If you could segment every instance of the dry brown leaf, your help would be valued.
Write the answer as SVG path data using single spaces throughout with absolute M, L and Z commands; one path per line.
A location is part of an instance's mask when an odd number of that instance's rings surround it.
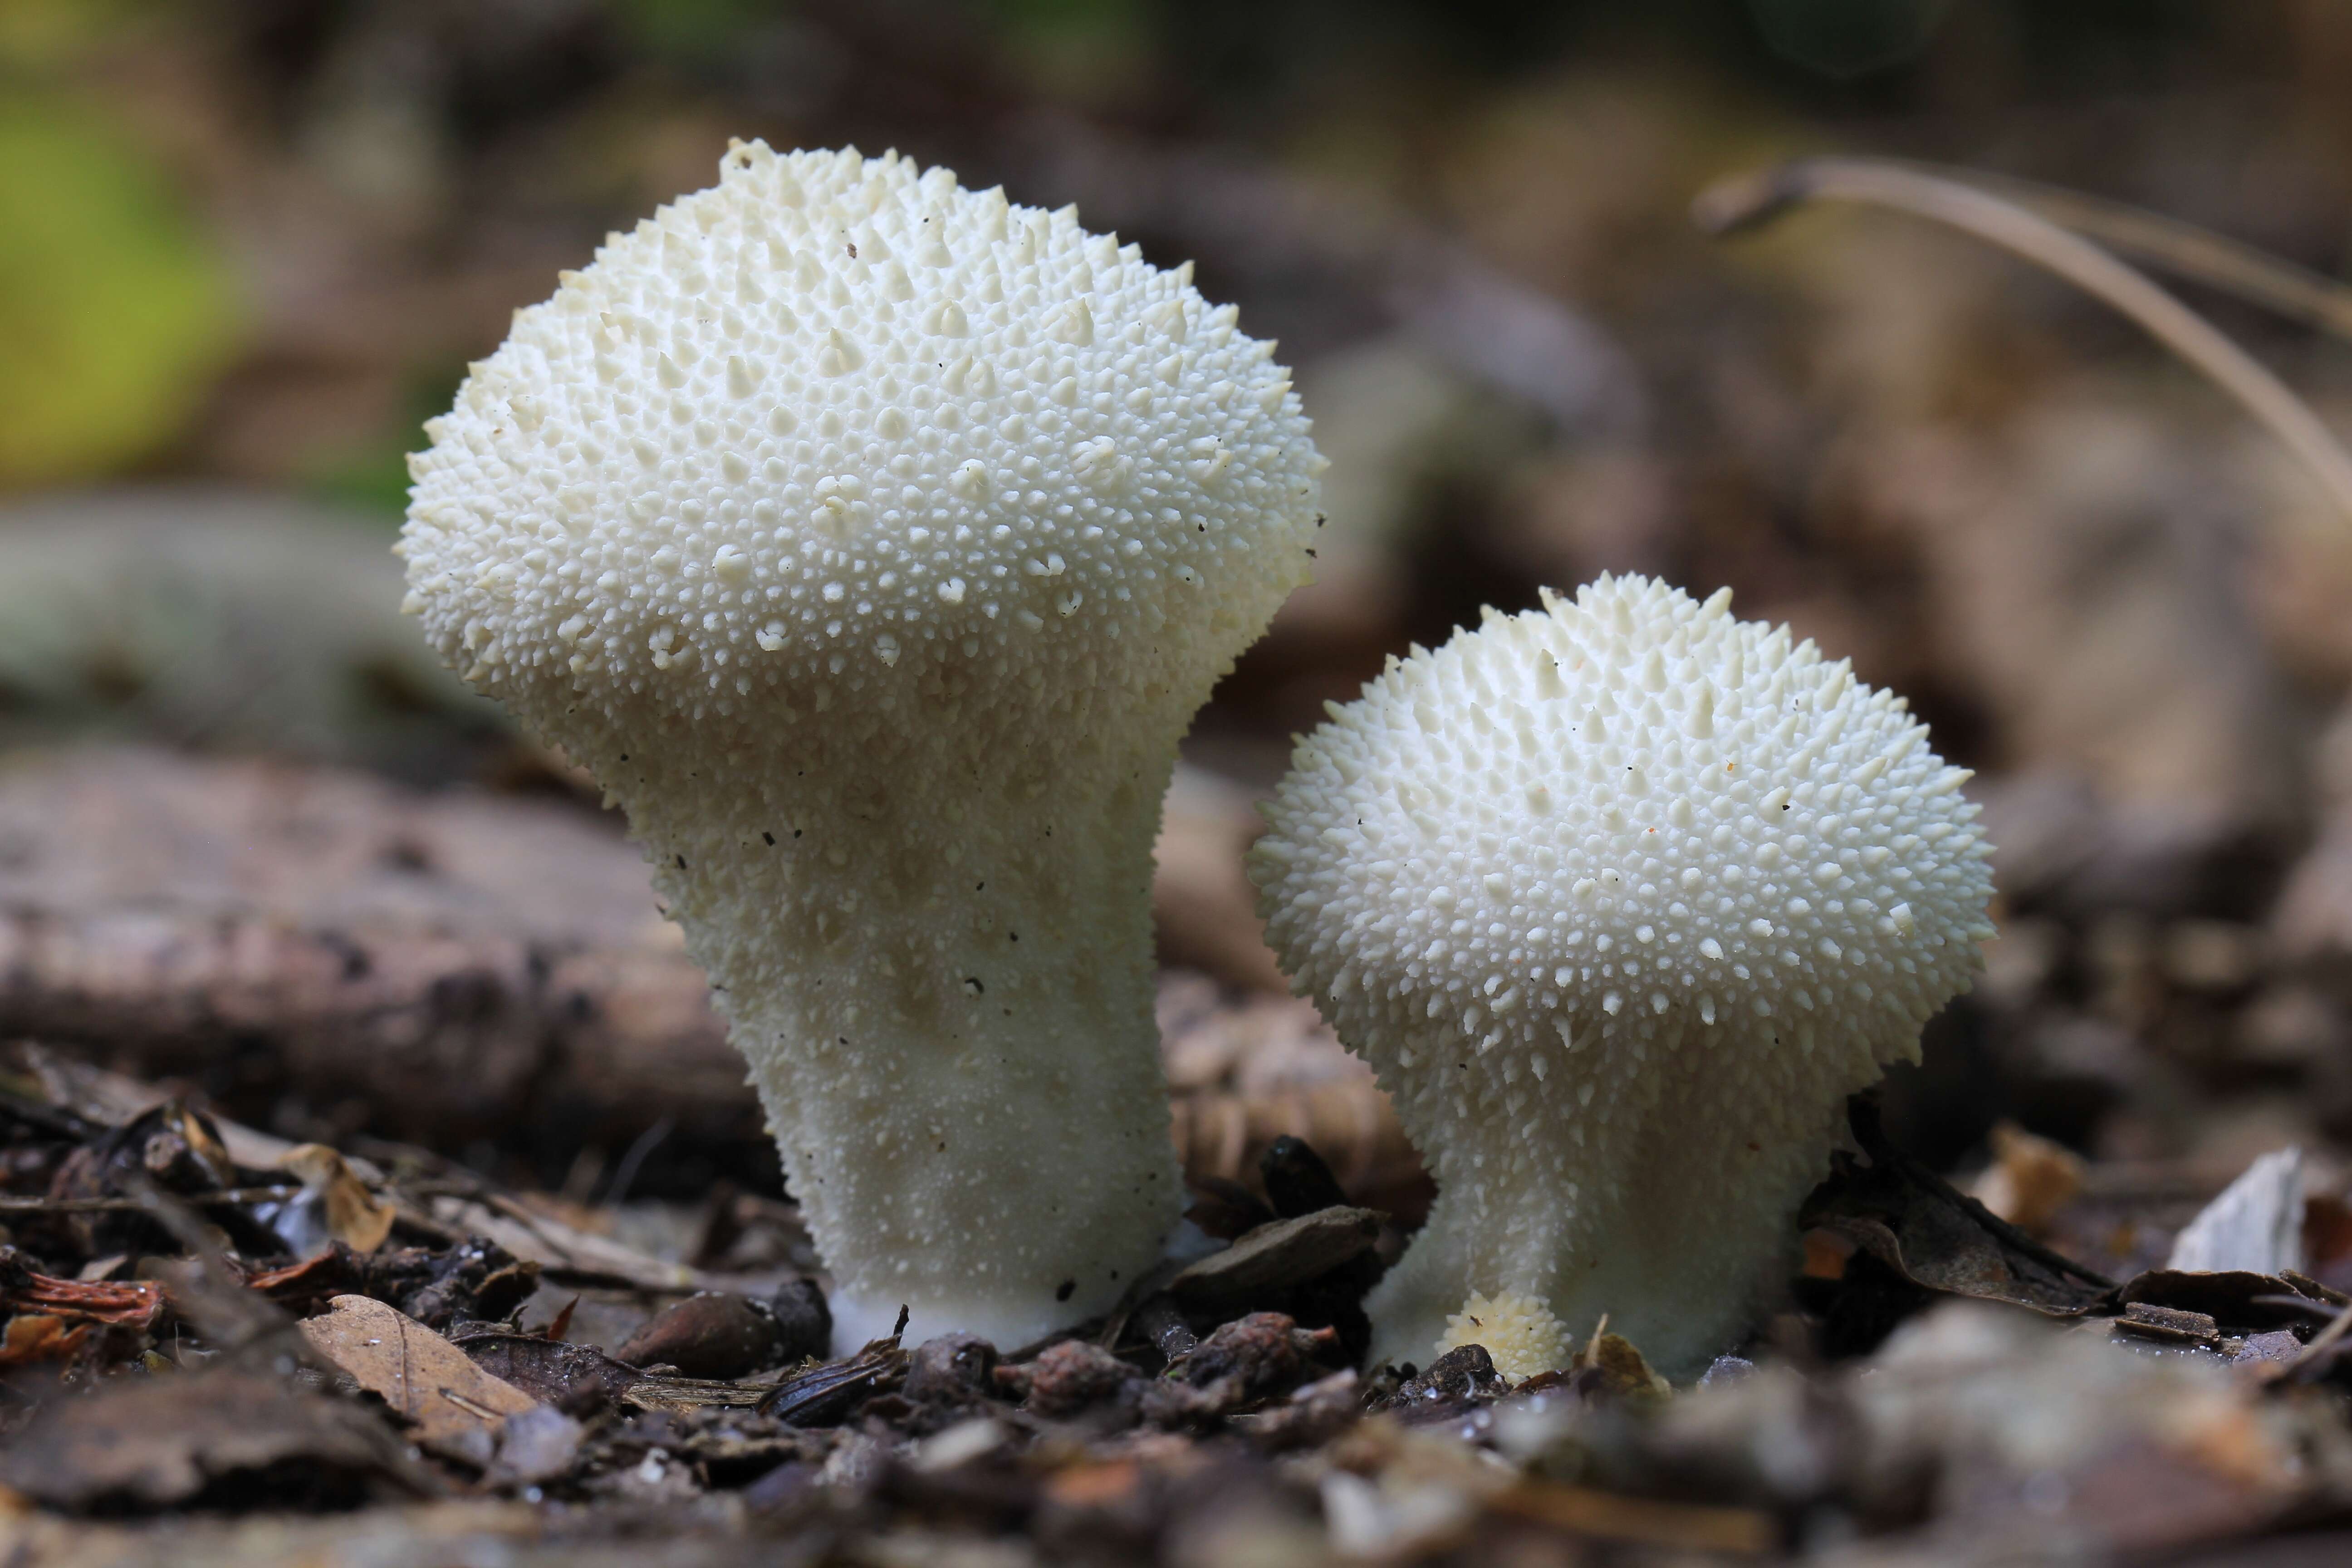
M 305 1143 L 285 1152 L 276 1164 L 301 1180 L 305 1191 L 298 1200 L 316 1203 L 331 1237 L 362 1254 L 374 1252 L 389 1237 L 394 1219 L 394 1206 L 376 1196 L 337 1151 L 324 1144 Z
M 412 1496 L 434 1496 L 441 1484 L 410 1457 L 378 1415 L 356 1403 L 304 1389 L 275 1375 L 223 1368 L 205 1373 L 108 1379 L 89 1396 L 48 1400 L 23 1433 L 0 1450 L 0 1487 L 53 1510 L 121 1514 L 179 1507 L 212 1491 L 228 1497 L 289 1496 L 353 1504 L 391 1489 Z M 173 1534 L 169 1550 L 152 1544 L 141 1554 L 188 1562 Z M 61 1562 L 91 1561 L 68 1554 Z
M 2060 1209 L 2082 1190 L 2084 1168 L 2082 1158 L 2058 1143 L 2028 1131 L 2005 1120 L 1992 1127 L 1990 1136 L 1995 1161 L 1973 1184 L 1970 1194 L 1995 1215 L 2028 1232 L 2042 1233 Z
M 520 1390 L 478 1367 L 465 1353 L 428 1328 L 387 1305 L 364 1297 L 347 1295 L 333 1298 L 329 1313 L 301 1321 L 299 1328 L 313 1349 L 366 1388 L 383 1397 L 394 1412 L 415 1425 L 418 1437 L 426 1442 L 452 1440 L 474 1432 L 492 1429 L 504 1418 L 532 1409 L 536 1402 Z
M 1616 1397 L 1638 1401 L 1662 1401 L 1672 1396 L 1672 1385 L 1650 1367 L 1637 1347 L 1621 1335 L 1598 1331 L 1576 1357 L 1571 1371 L 1591 1370 L 1599 1375 L 1601 1390 Z
M 80 1351 L 95 1329 L 87 1320 L 69 1328 L 65 1320 L 56 1315 L 21 1313 L 8 1320 L 4 1338 L 0 1338 L 0 1368 L 14 1368 L 46 1361 L 69 1361 Z

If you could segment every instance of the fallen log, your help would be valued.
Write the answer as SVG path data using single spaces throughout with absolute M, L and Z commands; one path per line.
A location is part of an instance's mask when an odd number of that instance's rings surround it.
M 138 1078 L 184 1079 L 227 1114 L 296 1138 L 335 1142 L 362 1132 L 456 1152 L 484 1142 L 530 1159 L 547 1179 L 623 1163 L 621 1150 L 667 1126 L 639 1163 L 638 1192 L 702 1185 L 716 1173 L 772 1184 L 772 1158 L 757 1105 L 676 928 L 659 917 L 645 867 L 613 819 L 568 796 L 413 791 L 365 773 L 276 762 L 203 760 L 154 751 L 107 750 L 0 756 L 0 1037 L 26 1037 Z M 1247 833 L 1197 787 L 1170 819 L 1187 844 L 1162 854 L 1179 892 L 1161 900 L 1192 924 L 1167 945 L 1218 963 L 1226 984 L 1171 971 L 1160 1007 L 1181 1146 L 1192 1174 L 1248 1181 L 1273 1138 L 1291 1131 L 1321 1148 L 1349 1189 L 1395 1204 L 1418 1171 L 1384 1098 L 1303 1004 L 1227 989 L 1236 979 L 1272 976 L 1242 891 L 1215 858 L 1237 857 Z

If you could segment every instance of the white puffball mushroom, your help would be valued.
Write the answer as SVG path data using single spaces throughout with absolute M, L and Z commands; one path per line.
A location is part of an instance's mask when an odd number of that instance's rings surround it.
M 1514 1384 L 1540 1373 L 1569 1368 L 1575 1352 L 1564 1326 L 1542 1300 L 1505 1292 L 1492 1298 L 1475 1291 L 1450 1318 L 1433 1350 L 1437 1356 L 1475 1342 L 1486 1349 L 1496 1372 Z
M 1737 1337 L 1768 1271 L 1789 1252 L 1797 1206 L 1826 1171 L 1847 1096 L 1916 1054 L 1921 1026 L 1978 969 L 1990 883 L 1977 814 L 1903 703 L 1787 632 L 1732 617 L 1727 590 L 1701 604 L 1658 582 L 1603 576 L 1569 602 L 1547 593 L 1541 612 L 1487 616 L 1480 630 L 1398 661 L 1298 745 L 1252 861 L 1272 942 L 1295 983 L 1377 1072 L 1440 1187 L 1426 1226 L 1369 1300 L 1375 1357 L 1423 1362 L 1472 1294 L 1542 1299 L 1575 1333 L 1602 1317 L 1668 1373 L 1694 1372 Z
M 735 143 L 714 187 L 680 198 L 606 245 L 478 365 L 412 465 L 408 604 L 444 658 L 595 776 L 625 814 L 745 1058 L 813 1235 L 837 1283 L 832 1309 L 842 1345 L 886 1332 L 904 1302 L 916 1337 L 961 1329 L 1012 1347 L 1107 1309 L 1155 1261 L 1181 1208 L 1152 1009 L 1151 850 L 1177 742 L 1215 681 L 1307 574 L 1319 463 L 1286 372 L 1176 272 L 1156 269 L 1131 246 L 902 159 Z

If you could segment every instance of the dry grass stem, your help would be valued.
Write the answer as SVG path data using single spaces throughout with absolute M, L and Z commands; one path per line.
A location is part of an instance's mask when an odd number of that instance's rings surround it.
M 1692 216 L 1708 232 L 1721 236 L 1764 225 L 1811 200 L 1849 201 L 1904 211 L 1961 229 L 2062 276 L 2121 311 L 2222 388 L 2268 427 L 2303 461 L 2346 515 L 2352 518 L 2352 457 L 2306 404 L 2259 362 L 2155 282 L 2090 240 L 2009 199 L 1970 184 L 1887 160 L 1832 157 L 1802 160 L 1717 184 L 1699 194 Z

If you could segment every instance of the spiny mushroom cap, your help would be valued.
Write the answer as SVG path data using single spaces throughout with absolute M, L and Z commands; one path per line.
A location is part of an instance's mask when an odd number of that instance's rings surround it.
M 1825 662 L 1812 643 L 1729 615 L 1727 590 L 1701 605 L 1660 582 L 1601 577 L 1569 604 L 1547 595 L 1545 611 L 1488 618 L 1480 631 L 1398 662 L 1300 745 L 1256 859 L 1272 931 L 1302 984 L 1336 1002 L 1360 1047 L 1391 1039 L 1407 1068 L 1433 1015 L 1486 1049 L 1516 1044 L 1511 1058 L 1534 1079 L 1591 1044 L 1644 1041 L 1752 1015 L 1850 1039 L 1881 1063 L 1916 1055 L 1917 1030 L 1974 973 L 1991 883 L 1962 771 L 1941 763 L 1902 700 L 1853 680 L 1849 661 Z
M 1180 1203 L 1150 1009 L 1150 854 L 1177 740 L 1213 685 L 1307 572 L 1319 462 L 1286 373 L 1175 273 L 1076 225 L 887 155 L 772 152 L 757 143 L 730 149 L 717 185 L 667 205 L 517 320 L 412 463 L 408 602 L 446 658 L 591 771 L 621 805 L 747 1058 L 810 1228 L 835 1277 L 835 1331 L 853 1348 L 911 1304 L 917 1336 L 965 1328 L 1013 1345 L 1108 1307 L 1153 1262 Z
M 1901 702 L 1786 631 L 1732 618 L 1727 591 L 1704 603 L 1643 577 L 1603 578 L 1536 613 L 1489 616 L 1479 631 L 1397 662 L 1299 745 L 1253 860 L 1272 942 L 1297 986 L 1375 1068 L 1440 1182 L 1441 1205 L 1414 1252 L 1451 1252 L 1465 1279 L 1428 1279 L 1403 1354 L 1423 1355 L 1439 1321 L 1473 1288 L 1547 1294 L 1575 1330 L 1599 1310 L 1654 1354 L 1676 1342 L 1635 1308 L 1634 1253 L 1685 1244 L 1683 1286 L 1738 1297 L 1823 1163 L 1842 1097 L 1916 1054 L 1920 1027 L 1974 973 L 1990 885 L 1975 810 Z M 1755 1211 L 1722 1238 L 1666 1234 L 1707 1220 L 1703 1176 L 1731 1186 L 1718 1203 Z M 1414 1289 L 1411 1252 L 1387 1299 Z M 1468 1234 L 1439 1238 L 1450 1214 Z
M 946 664 L 1041 701 L 1093 677 L 1098 660 L 1149 666 L 1177 688 L 1223 668 L 1306 573 L 1318 461 L 1286 372 L 1188 283 L 1076 220 L 961 188 L 950 171 L 844 151 L 777 154 L 757 142 L 730 148 L 718 185 L 679 199 L 604 246 L 545 303 L 518 311 L 509 338 L 473 372 L 418 458 L 405 540 L 414 608 L 452 667 L 550 730 L 577 703 L 621 725 L 659 715 L 728 732 L 833 701 L 894 706 Z
M 1505 1291 L 1492 1298 L 1475 1290 L 1450 1319 L 1433 1351 L 1438 1356 L 1473 1342 L 1485 1347 L 1496 1372 L 1515 1383 L 1542 1373 L 1568 1368 L 1575 1351 L 1564 1326 L 1542 1300 Z

